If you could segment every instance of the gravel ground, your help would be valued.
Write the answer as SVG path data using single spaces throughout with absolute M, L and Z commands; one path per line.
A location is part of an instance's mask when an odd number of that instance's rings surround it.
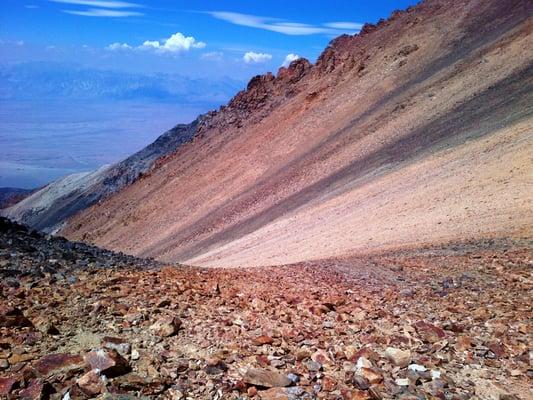
M 32 233 L 3 221 L 0 239 L 0 339 L 0 397 L 36 399 L 136 398 L 191 399 L 524 399 L 532 398 L 533 357 L 531 335 L 532 273 L 533 253 L 525 247 L 509 242 L 460 243 L 441 248 L 303 263 L 280 267 L 204 269 L 181 266 L 167 266 Z

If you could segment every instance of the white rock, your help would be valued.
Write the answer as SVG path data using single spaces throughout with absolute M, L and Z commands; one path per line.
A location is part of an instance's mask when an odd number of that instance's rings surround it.
M 371 362 L 367 359 L 364 357 L 360 357 L 357 362 L 356 364 L 356 368 L 359 370 L 362 368 L 372 368 L 373 366 Z
M 138 360 L 140 357 L 140 355 L 138 351 L 134 349 L 133 351 L 132 349 L 131 356 L 131 360 Z
M 437 370 L 432 370 L 431 373 L 431 377 L 434 379 L 439 379 L 441 376 L 441 372 Z
M 412 364 L 408 366 L 408 369 L 417 372 L 424 372 L 428 370 L 422 365 L 416 364 Z

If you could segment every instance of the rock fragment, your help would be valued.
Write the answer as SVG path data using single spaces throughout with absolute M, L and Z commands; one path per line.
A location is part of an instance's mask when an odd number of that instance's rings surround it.
M 395 348 L 388 347 L 385 352 L 385 357 L 394 365 L 403 368 L 408 366 L 411 360 L 411 352 L 408 350 L 403 350 Z
M 35 369 L 41 376 L 46 377 L 54 375 L 66 375 L 67 377 L 72 376 L 80 371 L 84 369 L 84 362 L 81 356 L 73 354 L 68 354 L 58 353 L 56 354 L 51 354 L 43 357 L 34 364 Z
M 89 396 L 95 396 L 103 392 L 105 388 L 105 381 L 98 371 L 93 369 L 82 376 L 77 380 L 77 384 L 84 393 Z
M 6 396 L 15 388 L 18 381 L 16 378 L 10 377 L 0 377 L 0 396 Z
M 417 332 L 425 342 L 435 343 L 445 338 L 446 334 L 442 329 L 434 325 L 424 321 L 418 321 L 413 325 Z
M 4 305 L 0 305 L 0 327 L 10 328 L 11 327 L 33 327 L 33 325 L 29 319 L 25 317 L 23 313 L 20 309 Z
M 170 316 L 165 316 L 158 319 L 150 328 L 156 335 L 163 337 L 167 337 L 175 335 L 179 330 L 181 326 L 181 322 L 178 317 Z
M 285 375 L 277 371 L 264 369 L 253 368 L 249 368 L 244 372 L 243 377 L 243 381 L 251 385 L 252 385 L 270 388 L 277 387 L 285 387 L 290 385 L 291 383 L 290 379 Z
M 257 346 L 259 346 L 267 344 L 272 344 L 274 340 L 269 336 L 265 335 L 261 335 L 253 339 L 253 344 Z
M 24 389 L 19 392 L 18 397 L 21 400 L 41 400 L 53 390 L 50 385 L 40 379 L 32 379 L 29 384 L 28 387 Z
M 114 350 L 118 352 L 121 356 L 125 357 L 129 355 L 131 350 L 131 345 L 126 340 L 119 338 L 106 336 L 102 339 L 101 343 L 104 348 Z
M 86 364 L 93 370 L 97 370 L 108 377 L 114 377 L 122 375 L 129 372 L 130 368 L 128 362 L 116 350 L 102 349 L 101 349 L 87 353 L 84 358 Z

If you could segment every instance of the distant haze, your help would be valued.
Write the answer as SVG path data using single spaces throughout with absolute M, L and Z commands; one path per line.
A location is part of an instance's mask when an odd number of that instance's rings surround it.
M 34 188 L 71 173 L 92 170 L 102 165 L 118 161 L 147 145 L 162 133 L 178 123 L 191 121 L 199 114 L 218 107 L 234 95 L 245 83 L 228 78 L 208 79 L 192 79 L 170 74 L 136 74 L 90 69 L 68 64 L 39 62 L 0 67 L 0 181 L 0 186 Z

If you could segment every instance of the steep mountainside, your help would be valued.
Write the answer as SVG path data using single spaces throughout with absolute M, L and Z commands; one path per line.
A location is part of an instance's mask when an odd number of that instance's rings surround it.
M 105 166 L 95 171 L 70 175 L 52 183 L 37 191 L 22 201 L 7 209 L 2 211 L 3 215 L 37 229 L 52 232 L 56 231 L 67 218 L 95 203 L 133 182 L 142 174 L 148 172 L 157 159 L 176 150 L 180 146 L 190 140 L 196 132 L 197 120 L 189 124 L 178 125 L 160 136 L 155 142 L 121 162 L 110 166 Z
M 26 189 L 6 187 L 2 187 L 0 190 L 0 209 L 8 207 L 14 204 L 23 199 L 31 193 L 31 190 Z
M 342 36 L 333 41 L 314 65 L 300 59 L 273 75 L 258 76 L 225 107 L 202 120 L 195 139 L 160 161 L 149 174 L 113 196 L 72 218 L 63 232 L 66 236 L 134 254 L 199 265 L 270 265 L 337 256 L 358 252 L 484 237 L 532 238 L 533 228 L 531 189 L 533 142 L 533 29 L 531 1 L 428 0 L 404 12 L 396 12 L 386 21 L 364 27 L 358 36 Z

